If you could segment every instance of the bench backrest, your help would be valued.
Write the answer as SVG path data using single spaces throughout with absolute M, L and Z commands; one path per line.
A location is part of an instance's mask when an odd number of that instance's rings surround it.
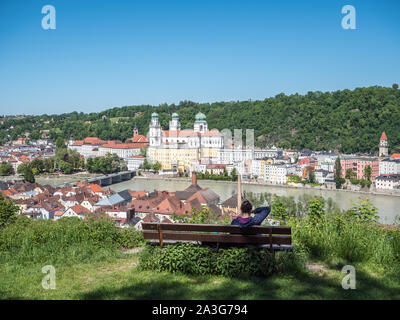
M 291 236 L 291 227 L 269 226 L 254 226 L 246 228 L 240 228 L 239 226 L 225 225 L 201 224 L 162 223 L 144 223 L 143 221 L 142 226 L 144 238 L 150 240 L 159 240 L 161 247 L 164 240 L 187 241 L 213 242 L 220 243 L 255 244 L 269 244 L 270 251 L 273 251 L 273 246 L 288 245 L 292 245 Z

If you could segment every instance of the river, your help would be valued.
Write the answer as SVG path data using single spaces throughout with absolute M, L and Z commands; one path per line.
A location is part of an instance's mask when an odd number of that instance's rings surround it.
M 379 215 L 381 223 L 390 224 L 394 222 L 396 215 L 400 215 L 400 197 L 383 195 L 368 194 L 361 194 L 353 192 L 340 192 L 332 190 L 323 190 L 299 188 L 289 188 L 273 186 L 255 185 L 242 183 L 242 190 L 255 193 L 267 192 L 281 196 L 292 196 L 296 199 L 303 194 L 320 195 L 326 199 L 330 198 L 342 209 L 349 209 L 354 202 L 361 198 L 368 198 L 373 205 L 378 208 Z M 183 190 L 191 184 L 190 180 L 185 181 L 169 179 L 146 179 L 137 177 L 130 180 L 106 187 L 118 192 L 125 189 L 136 190 L 145 190 L 149 191 L 158 190 L 160 191 L 165 190 L 172 191 Z M 237 188 L 236 184 L 227 182 L 198 180 L 198 185 L 204 188 L 208 187 L 221 196 L 221 201 L 228 199 L 234 193 L 236 193 Z

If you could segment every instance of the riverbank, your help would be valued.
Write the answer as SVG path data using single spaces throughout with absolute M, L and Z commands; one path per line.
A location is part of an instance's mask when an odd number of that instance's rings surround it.
M 88 179 L 100 176 L 102 174 L 79 173 L 69 174 L 51 174 L 45 173 L 47 174 L 43 174 L 35 176 L 35 181 L 40 184 L 44 185 L 48 184 L 55 187 L 62 185 L 66 183 L 74 183 Z M 22 180 L 24 179 L 22 175 L 14 175 L 10 176 L 0 176 L 0 180 L 4 181 L 13 180 Z
M 300 190 L 316 190 L 338 192 L 350 193 L 366 195 L 376 195 L 383 196 L 396 197 L 400 199 L 400 193 L 393 193 L 370 191 L 360 191 L 344 189 L 330 189 L 322 187 L 313 187 L 305 185 L 300 184 L 300 186 L 289 185 L 279 184 L 271 184 L 260 182 L 242 180 L 243 185 L 263 186 L 268 187 L 286 188 Z M 164 177 L 160 175 L 150 175 L 148 176 L 136 176 L 132 179 L 160 180 L 167 181 L 180 181 L 191 182 L 191 178 L 179 177 L 172 177 L 170 176 Z M 236 185 L 238 183 L 233 181 L 218 180 L 202 179 L 198 179 L 198 182 L 205 181 L 215 183 Z

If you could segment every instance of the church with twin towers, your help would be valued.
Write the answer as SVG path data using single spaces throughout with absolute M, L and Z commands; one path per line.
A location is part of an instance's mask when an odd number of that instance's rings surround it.
M 191 168 L 194 162 L 209 161 L 216 160 L 218 156 L 218 150 L 224 147 L 224 137 L 222 133 L 217 130 L 209 130 L 205 115 L 200 112 L 196 114 L 193 129 L 182 129 L 180 123 L 178 113 L 173 113 L 170 121 L 168 130 L 162 130 L 157 113 L 152 113 L 149 128 L 148 138 L 149 142 L 148 157 L 151 162 L 160 162 L 164 170 L 177 170 L 182 172 Z

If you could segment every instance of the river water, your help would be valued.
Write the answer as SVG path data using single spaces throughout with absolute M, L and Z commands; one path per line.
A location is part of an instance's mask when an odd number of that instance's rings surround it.
M 394 222 L 396 215 L 400 215 L 400 197 L 383 195 L 363 194 L 347 191 L 322 190 L 299 188 L 291 188 L 272 186 L 241 184 L 244 191 L 256 193 L 266 192 L 282 196 L 292 196 L 296 199 L 303 194 L 316 195 L 320 195 L 326 199 L 331 198 L 338 205 L 340 209 L 346 209 L 350 208 L 352 203 L 356 202 L 360 198 L 368 198 L 373 205 L 378 208 L 379 215 L 381 223 L 390 224 Z M 183 190 L 191 184 L 190 180 L 185 181 L 169 179 L 160 179 L 156 180 L 152 179 L 146 179 L 137 177 L 130 180 L 106 187 L 118 192 L 125 189 L 136 190 L 134 191 L 145 190 L 150 191 L 157 190 L 161 191 L 163 190 L 172 191 Z M 233 183 L 217 181 L 210 181 L 198 180 L 198 185 L 204 188 L 209 187 L 220 196 L 221 202 L 232 196 L 237 191 L 237 185 Z

